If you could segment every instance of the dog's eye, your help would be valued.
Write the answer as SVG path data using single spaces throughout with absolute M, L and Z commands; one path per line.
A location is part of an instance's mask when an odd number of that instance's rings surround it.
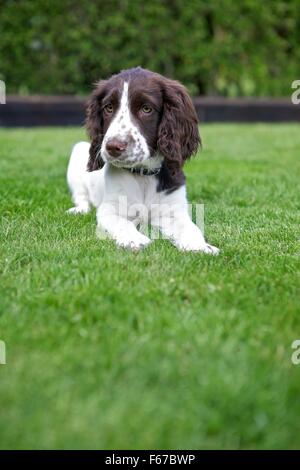
M 113 113 L 113 105 L 110 103 L 108 103 L 108 104 L 104 106 L 104 111 L 109 114 Z
M 145 104 L 146 105 L 143 105 L 141 109 L 142 109 L 143 113 L 148 114 L 152 112 L 152 108 L 149 106 Z

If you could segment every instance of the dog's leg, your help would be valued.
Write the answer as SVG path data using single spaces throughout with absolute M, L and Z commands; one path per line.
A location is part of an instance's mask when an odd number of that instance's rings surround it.
M 150 239 L 138 231 L 134 223 L 125 217 L 120 215 L 116 209 L 114 204 L 108 203 L 102 203 L 97 210 L 97 215 L 98 229 L 100 233 L 103 229 L 111 238 L 115 240 L 118 246 L 135 250 L 141 249 L 147 246 L 151 241 Z
M 72 195 L 72 199 L 75 205 L 67 211 L 70 214 L 87 213 L 90 209 L 90 204 L 88 190 L 85 177 L 87 170 L 87 165 L 89 154 L 89 150 L 90 144 L 86 142 L 80 142 L 75 145 L 72 151 L 68 167 L 67 174 L 67 181 Z
M 184 207 L 175 208 L 171 206 L 169 212 L 165 209 L 153 219 L 153 224 L 159 227 L 164 237 L 169 239 L 179 250 L 186 251 L 200 251 L 209 254 L 216 255 L 219 253 L 219 249 L 207 243 L 206 242 L 202 233 L 198 226 L 192 222 L 187 211 Z

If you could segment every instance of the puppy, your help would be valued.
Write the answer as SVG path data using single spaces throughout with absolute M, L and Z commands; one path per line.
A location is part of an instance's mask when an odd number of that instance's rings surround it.
M 109 235 L 118 246 L 137 250 L 145 247 L 152 242 L 150 238 L 137 229 L 140 223 L 150 224 L 179 249 L 189 251 L 198 251 L 210 254 L 218 254 L 218 248 L 207 244 L 200 229 L 192 221 L 189 215 L 183 167 L 186 160 L 195 154 L 200 144 L 197 117 L 193 104 L 185 88 L 179 83 L 140 67 L 123 71 L 107 80 L 100 81 L 96 86 L 88 102 L 86 124 L 91 143 L 81 142 L 75 145 L 71 155 L 67 173 L 67 179 L 74 205 L 68 212 L 75 214 L 89 212 L 91 205 L 97 208 L 97 222 L 99 230 Z

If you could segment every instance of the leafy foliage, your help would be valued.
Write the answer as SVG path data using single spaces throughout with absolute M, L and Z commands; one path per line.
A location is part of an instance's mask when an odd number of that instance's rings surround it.
M 97 0 L 89 3 L 76 0 L 29 0 L 21 2 L 16 0 L 0 0 L 0 77 L 6 81 L 8 93 L 88 93 L 93 81 L 132 66 L 141 65 L 184 82 L 193 94 L 218 94 L 228 96 L 274 95 L 289 95 L 292 81 L 300 77 L 300 15 L 299 0 L 275 1 L 244 0 L 237 2 L 230 0 L 164 0 L 152 0 L 146 3 L 139 0 Z

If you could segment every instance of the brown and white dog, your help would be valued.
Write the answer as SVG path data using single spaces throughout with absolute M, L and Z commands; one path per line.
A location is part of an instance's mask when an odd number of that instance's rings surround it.
M 72 213 L 87 213 L 92 205 L 97 208 L 97 219 L 98 227 L 116 241 L 117 245 L 133 249 L 143 248 L 152 241 L 142 233 L 136 227 L 141 223 L 149 223 L 156 228 L 177 247 L 182 250 L 199 251 L 211 254 L 218 254 L 218 249 L 206 243 L 201 230 L 192 221 L 189 215 L 185 184 L 185 177 L 182 170 L 185 161 L 197 152 L 200 142 L 196 112 L 186 89 L 179 83 L 147 70 L 139 67 L 123 71 L 107 80 L 98 82 L 88 102 L 86 125 L 92 143 L 80 142 L 74 146 L 68 167 L 67 178 L 75 206 L 67 212 Z

